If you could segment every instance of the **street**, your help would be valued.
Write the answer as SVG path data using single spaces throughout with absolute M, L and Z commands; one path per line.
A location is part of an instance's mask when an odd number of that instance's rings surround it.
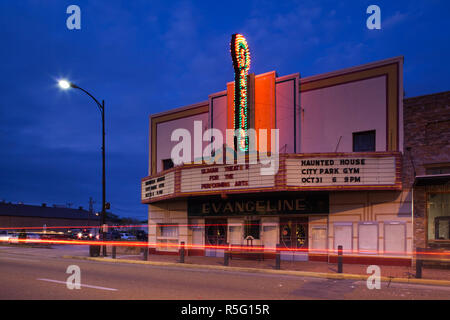
M 132 264 L 90 261 L 74 259 L 64 259 L 61 255 L 85 252 L 89 249 L 83 246 L 55 246 L 55 248 L 34 248 L 7 246 L 0 246 L 0 281 L 2 288 L 0 292 L 0 299 L 62 299 L 66 300 L 77 299 L 117 299 L 126 300 L 130 299 L 167 300 L 265 300 L 334 299 L 450 299 L 450 287 L 389 283 L 382 282 L 381 289 L 368 290 L 365 281 L 319 279 L 295 276 L 200 269 L 189 269 L 181 267 L 166 267 Z M 66 273 L 67 268 L 72 265 L 79 266 L 81 289 L 68 289 L 66 282 L 70 274 Z

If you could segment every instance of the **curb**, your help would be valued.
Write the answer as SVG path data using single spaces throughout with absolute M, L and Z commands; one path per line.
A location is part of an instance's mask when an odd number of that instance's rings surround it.
M 370 275 L 347 274 L 311 272 L 305 271 L 282 270 L 260 269 L 256 268 L 238 267 L 195 264 L 149 261 L 139 260 L 133 260 L 91 257 L 71 256 L 66 255 L 61 258 L 68 259 L 72 259 L 119 263 L 140 264 L 158 266 L 162 266 L 179 267 L 195 269 L 207 269 L 225 271 L 236 271 L 254 273 L 260 273 L 284 275 L 288 275 L 310 277 L 321 278 L 342 280 L 346 279 L 366 281 Z M 428 285 L 449 286 L 450 288 L 450 280 L 439 280 L 427 279 L 405 278 L 381 277 L 382 282 L 414 284 Z

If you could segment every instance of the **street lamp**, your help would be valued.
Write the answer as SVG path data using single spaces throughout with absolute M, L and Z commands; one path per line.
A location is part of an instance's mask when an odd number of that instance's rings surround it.
M 102 209 L 101 213 L 102 217 L 101 216 L 102 232 L 102 238 L 103 242 L 106 238 L 105 235 L 105 231 L 103 227 L 106 223 L 106 206 L 105 183 L 105 104 L 103 99 L 101 104 L 96 98 L 87 91 L 80 87 L 64 79 L 58 80 L 58 84 L 62 89 L 66 90 L 70 88 L 73 88 L 81 90 L 93 99 L 97 105 L 101 113 L 102 121 Z M 106 256 L 106 246 L 107 245 L 103 244 L 103 256 Z

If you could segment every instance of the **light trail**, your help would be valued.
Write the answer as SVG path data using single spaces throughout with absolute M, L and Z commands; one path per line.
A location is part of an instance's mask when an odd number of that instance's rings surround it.
M 109 246 L 126 247 L 156 248 L 161 247 L 167 248 L 167 247 L 180 249 L 182 246 L 179 244 L 156 243 L 132 241 L 103 241 L 81 240 L 39 239 L 14 239 L 12 243 L 10 240 L 0 240 L 0 243 L 27 244 L 52 244 L 75 245 L 92 245 L 101 246 L 105 245 Z M 337 249 L 317 249 L 311 250 L 308 248 L 285 248 L 253 246 L 237 245 L 232 245 L 231 249 L 229 245 L 206 245 L 184 244 L 184 249 L 198 249 L 203 250 L 207 249 L 224 250 L 236 250 L 258 252 L 273 253 L 277 251 L 281 253 L 297 253 L 320 254 L 324 254 L 337 255 Z M 402 252 L 386 251 L 382 253 L 384 259 L 388 255 L 398 255 L 391 258 L 398 258 L 398 256 L 411 255 L 438 256 L 442 256 L 450 259 L 450 251 L 446 252 L 433 251 L 421 252 L 414 251 L 410 252 Z M 354 252 L 350 250 L 344 250 L 343 254 L 364 256 L 369 258 L 370 256 L 365 255 L 371 253 L 381 255 L 378 251 L 365 250 L 364 252 Z
M 0 230 L 41 230 L 62 229 L 98 229 L 102 227 L 97 225 L 95 226 L 47 226 L 44 228 L 40 226 L 20 227 L 0 227 Z M 132 228 L 140 228 L 144 227 L 147 228 L 150 226 L 174 226 L 174 224 L 145 224 L 141 225 L 108 225 L 108 229 Z M 228 226 L 228 224 L 200 224 L 176 224 L 177 226 L 182 227 L 195 227 L 216 226 Z M 261 224 L 241 224 L 244 226 L 256 226 Z

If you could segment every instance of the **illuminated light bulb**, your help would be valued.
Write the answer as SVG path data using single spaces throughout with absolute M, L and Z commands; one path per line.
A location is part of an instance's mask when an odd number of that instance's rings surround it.
M 69 86 L 71 86 L 69 81 L 63 79 L 58 81 L 58 85 L 63 89 L 67 89 L 71 87 Z

